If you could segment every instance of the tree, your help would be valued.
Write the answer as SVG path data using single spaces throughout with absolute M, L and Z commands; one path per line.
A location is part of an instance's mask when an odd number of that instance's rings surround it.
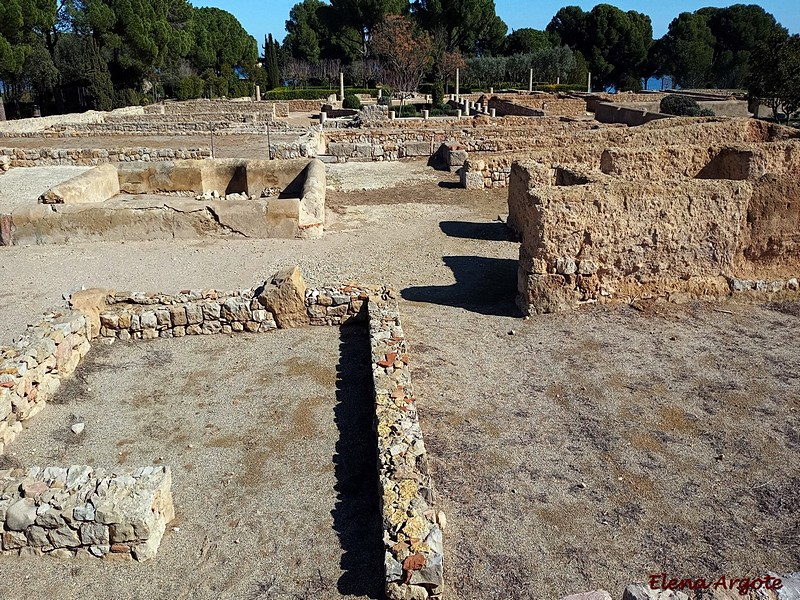
M 522 28 L 512 31 L 505 39 L 503 49 L 503 54 L 507 56 L 515 54 L 526 54 L 552 47 L 550 39 L 546 32 L 530 28 Z
M 774 117 L 777 121 L 782 108 L 787 124 L 793 113 L 800 109 L 800 35 L 785 36 L 775 33 L 769 40 L 757 46 L 750 56 L 749 65 L 748 90 L 752 100 L 757 100 L 764 103 L 772 109 Z
M 277 52 L 278 44 L 273 38 L 271 33 L 265 37 L 263 66 L 266 77 L 266 81 L 269 89 L 274 89 L 280 86 L 280 75 Z
M 444 50 L 448 52 L 460 50 L 469 54 L 486 53 L 500 48 L 508 28 L 496 14 L 494 0 L 416 0 L 411 5 L 412 11 L 422 28 L 429 32 L 437 44 L 441 44 Z
M 683 12 L 670 23 L 667 34 L 652 46 L 650 53 L 652 69 L 660 74 L 670 74 L 681 87 L 687 88 L 704 87 L 710 80 L 716 40 L 708 24 L 707 18 L 700 14 Z
M 407 13 L 409 8 L 408 0 L 331 0 L 330 9 L 326 17 L 322 18 L 327 22 L 330 30 L 336 33 L 335 42 L 345 50 L 351 57 L 357 53 L 366 58 L 369 53 L 369 44 L 374 30 L 380 25 L 384 24 L 389 16 Z
M 370 42 L 373 52 L 383 66 L 387 83 L 395 89 L 404 92 L 415 92 L 431 61 L 431 40 L 427 32 L 421 30 L 410 18 L 398 15 L 391 15 L 375 29 Z
M 706 18 L 711 32 L 715 39 L 711 81 L 716 87 L 727 88 L 745 88 L 749 70 L 748 65 L 750 56 L 759 44 L 776 36 L 788 36 L 787 30 L 778 24 L 772 15 L 759 6 L 738 4 L 725 8 L 704 8 L 696 12 Z
M 289 18 L 285 23 L 287 34 L 284 40 L 284 46 L 292 57 L 311 62 L 317 62 L 320 57 L 320 34 L 325 35 L 326 31 L 321 22 L 318 13 L 323 4 L 320 0 L 305 0 L 294 5 L 290 11 Z
M 594 86 L 601 88 L 611 85 L 617 86 L 634 78 L 640 78 L 646 70 L 648 51 L 652 43 L 652 26 L 649 16 L 635 11 L 624 12 L 613 6 L 606 4 L 599 4 L 588 13 L 576 6 L 570 6 L 560 9 L 547 27 L 547 31 L 573 50 L 580 51 L 588 63 Z

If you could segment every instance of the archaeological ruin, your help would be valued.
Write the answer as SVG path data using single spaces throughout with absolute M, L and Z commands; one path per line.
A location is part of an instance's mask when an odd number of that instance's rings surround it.
M 800 301 L 800 132 L 753 118 L 741 96 L 685 92 L 717 115 L 677 118 L 657 111 L 664 94 L 491 91 L 449 95 L 448 115 L 400 117 L 400 103 L 380 104 L 363 94 L 361 110 L 345 109 L 336 94 L 324 101 L 256 99 L 171 101 L 105 112 L 0 122 L 0 273 L 8 280 L 0 340 L 0 556 L 18 574 L 45 556 L 71 560 L 109 586 L 114 568 L 158 563 L 165 547 L 198 562 L 197 577 L 215 581 L 199 597 L 240 597 L 213 577 L 249 543 L 264 578 L 246 582 L 253 597 L 653 599 L 645 569 L 674 570 L 677 576 L 700 556 L 709 571 L 779 575 L 797 586 L 797 550 L 790 538 L 796 475 L 796 402 L 786 392 L 796 384 L 796 353 L 775 338 L 792 337 Z M 237 357 L 263 332 L 297 361 L 296 374 L 324 387 L 325 417 L 342 438 L 313 468 L 334 478 L 336 505 L 308 526 L 337 531 L 342 553 L 328 552 L 329 570 L 299 559 L 268 580 L 270 563 L 283 560 L 260 512 L 221 502 L 207 515 L 182 512 L 188 493 L 177 485 L 199 467 L 194 459 L 125 464 L 136 439 L 101 440 L 116 445 L 117 463 L 65 463 L 94 414 L 87 389 L 99 372 L 161 366 L 160 343 L 179 345 L 211 336 L 232 345 L 224 359 L 210 350 L 199 359 L 210 378 L 236 389 L 249 372 L 260 382 L 237 395 L 180 387 L 197 427 L 216 432 L 210 406 L 254 419 L 248 438 L 221 435 L 206 443 L 206 465 L 221 491 L 235 485 L 256 496 L 267 486 L 255 473 L 283 456 L 262 432 L 275 428 L 269 412 L 276 377 L 271 350 L 254 359 Z M 342 388 L 352 374 L 341 364 L 317 374 L 303 353 L 311 352 L 280 332 L 362 330 L 370 468 L 352 467 L 342 423 Z M 262 508 L 277 519 L 313 520 L 304 500 L 310 488 Z M 60 433 L 34 439 L 36 427 L 68 394 L 75 417 Z M 203 517 L 237 533 L 230 547 L 212 538 L 184 548 L 182 530 L 203 530 Z M 262 486 L 207 458 L 241 444 L 251 463 L 240 467 Z M 379 535 L 341 508 L 356 478 L 370 490 L 369 496 L 344 508 L 375 517 Z M 742 439 L 732 423 L 764 418 L 776 431 Z M 309 444 L 322 444 L 305 412 L 290 418 Z M 166 445 L 189 449 L 199 442 L 183 432 L 159 431 Z M 136 401 L 158 420 L 170 404 L 152 393 Z M 273 481 L 290 482 L 304 468 L 287 459 Z M 28 464 L 28 438 L 51 462 Z M 718 498 L 709 481 L 735 481 Z M 376 574 L 379 592 L 353 579 Z M 340 362 L 356 350 L 340 339 Z M 109 563 L 110 572 L 97 576 L 95 564 Z M 98 348 L 113 347 L 119 354 L 107 359 Z M 425 95 L 402 100 L 428 106 Z M 317 402 L 302 389 L 300 405 Z

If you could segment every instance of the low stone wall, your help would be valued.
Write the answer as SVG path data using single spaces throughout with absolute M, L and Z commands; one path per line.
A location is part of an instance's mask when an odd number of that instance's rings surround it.
M 495 97 L 488 99 L 488 108 L 496 110 L 496 115 L 501 117 L 508 116 L 517 116 L 540 117 L 544 116 L 545 112 L 541 109 L 528 106 L 516 101 L 512 101 Z
M 384 532 L 386 597 L 396 600 L 411 598 L 441 598 L 443 591 L 443 535 L 445 516 L 436 506 L 409 368 L 409 351 L 393 290 L 353 284 L 307 288 L 298 267 L 281 271 L 263 284 L 250 289 L 221 292 L 214 290 L 185 290 L 175 295 L 90 289 L 77 292 L 70 297 L 70 309 L 48 315 L 9 348 L 0 348 L 4 360 L 0 377 L 1 409 L 8 404 L 7 418 L 12 424 L 4 433 L 17 432 L 58 388 L 57 384 L 37 393 L 38 379 L 27 376 L 42 358 L 44 374 L 63 368 L 53 380 L 74 370 L 89 347 L 89 340 L 98 336 L 110 342 L 241 332 L 262 332 L 305 325 L 340 325 L 369 321 L 377 442 L 379 496 Z M 120 555 L 142 560 L 154 556 L 167 523 L 174 517 L 170 488 L 170 470 L 166 467 L 144 467 L 131 473 L 104 475 L 85 466 L 66 469 L 52 467 L 0 472 L 0 521 L 4 521 L 3 550 L 9 553 L 32 554 L 47 553 L 55 557 Z M 37 410 L 23 413 L 17 390 L 32 396 Z
M 264 161 L 241 159 L 211 159 L 202 161 L 144 162 L 99 167 L 53 188 L 41 196 L 39 204 L 19 207 L 9 215 L 0 215 L 0 246 L 12 245 L 141 239 L 197 238 L 213 235 L 261 238 L 318 238 L 324 233 L 326 176 L 324 164 L 315 159 Z M 121 200 L 114 192 L 133 195 Z
M 299 112 L 320 113 L 320 107 L 328 100 L 287 100 L 288 112 Z
M 39 323 L 31 326 L 9 346 L 0 346 L 0 455 L 32 417 L 43 409 L 47 401 L 51 400 L 60 387 L 63 378 L 71 374 L 89 350 L 93 333 L 85 316 L 77 310 L 61 310 L 47 314 Z
M 794 178 L 800 178 L 800 144 L 795 141 L 780 141 L 757 144 L 741 144 L 726 146 L 691 145 L 631 148 L 627 147 L 605 149 L 601 155 L 600 168 L 602 172 L 621 179 L 633 180 L 640 179 L 642 172 L 646 171 L 652 180 L 671 179 L 682 177 L 705 179 L 726 179 L 737 180 L 758 178 L 768 173 Z
M 205 99 L 199 99 L 183 101 L 166 101 L 144 107 L 144 113 L 149 114 L 175 114 L 190 115 L 200 113 L 231 113 L 252 112 L 265 113 L 277 117 L 287 117 L 289 112 L 289 103 L 285 101 L 263 101 L 257 102 L 248 97 L 234 100 L 218 99 L 213 100 Z
M 445 524 L 445 514 L 435 509 L 435 496 L 428 465 L 409 368 L 408 348 L 393 291 L 383 290 L 370 297 L 368 308 L 376 410 L 376 424 L 378 440 L 379 478 L 384 535 L 386 596 L 392 600 L 404 600 L 410 598 L 441 598 L 444 590 L 443 571 L 443 531 Z
M 0 122 L 0 137 L 7 135 L 14 135 L 39 132 L 54 125 L 95 123 L 102 122 L 108 115 L 125 115 L 132 116 L 144 114 L 144 107 L 126 107 L 109 112 L 95 111 L 87 111 L 83 113 L 75 113 L 13 120 Z
M 466 162 L 460 173 L 462 187 L 481 189 L 481 181 L 486 188 L 506 187 L 511 171 L 511 166 L 515 161 L 543 163 L 550 167 L 557 164 L 582 164 L 600 170 L 603 152 L 607 149 L 625 149 L 622 153 L 636 156 L 641 152 L 642 159 L 663 152 L 664 158 L 684 156 L 689 146 L 708 148 L 744 144 L 768 147 L 770 143 L 798 139 L 800 132 L 793 129 L 751 119 L 675 117 L 651 122 L 633 129 L 620 124 L 599 124 L 591 122 L 568 122 L 532 130 L 527 140 L 527 150 L 509 150 L 486 152 L 470 152 Z M 673 172 L 669 167 L 651 174 L 656 179 L 670 178 Z M 779 154 L 767 152 L 770 165 L 781 161 Z M 690 169 L 690 165 L 682 165 L 679 171 Z M 652 169 L 643 162 L 641 168 Z M 792 164 L 787 157 L 786 164 Z
M 139 147 L 135 148 L 85 149 L 70 148 L 66 149 L 49 148 L 41 149 L 11 148 L 0 148 L 0 161 L 5 162 L 10 168 L 58 165 L 81 166 L 93 166 L 106 163 L 115 163 L 137 161 L 167 161 L 179 159 L 189 159 L 193 160 L 211 158 L 211 148 L 188 149 L 184 148 L 171 149 Z
M 800 212 L 800 181 L 767 175 L 754 180 L 672 180 L 665 182 L 651 180 L 621 181 L 598 172 L 565 171 L 551 179 L 541 164 L 513 164 L 509 197 L 509 224 L 521 233 L 518 291 L 518 304 L 525 313 L 556 312 L 573 308 L 581 303 L 640 298 L 688 299 L 717 298 L 730 295 L 734 291 L 763 290 L 779 294 L 794 293 L 797 289 L 795 275 L 800 267 L 800 250 L 792 225 Z
M 642 125 L 649 122 L 660 119 L 672 118 L 674 116 L 657 112 L 651 112 L 645 109 L 630 107 L 619 104 L 606 103 L 602 102 L 597 104 L 594 112 L 596 120 L 605 123 L 620 123 L 631 127 Z
M 152 466 L 107 475 L 88 466 L 74 465 L 68 468 L 48 467 L 33 467 L 25 471 L 18 469 L 0 472 L 0 523 L 2 527 L 2 554 L 17 554 L 25 556 L 47 555 L 59 558 L 112 556 L 116 558 L 144 560 L 154 558 L 167 525 L 175 516 L 171 492 L 171 474 L 168 467 Z

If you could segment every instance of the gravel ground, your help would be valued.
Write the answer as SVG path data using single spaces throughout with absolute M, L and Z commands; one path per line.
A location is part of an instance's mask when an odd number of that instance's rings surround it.
M 432 183 L 410 185 L 407 173 L 422 165 L 354 164 L 331 170 L 370 181 L 375 171 L 396 172 L 399 185 L 375 191 L 328 191 L 328 230 L 323 240 L 187 241 L 4 248 L 0 276 L 6 284 L 0 296 L 0 330 L 9 340 L 30 318 L 59 301 L 61 293 L 81 285 L 171 291 L 187 287 L 231 288 L 254 285 L 284 265 L 300 264 L 309 282 L 388 282 L 400 290 L 401 306 L 413 351 L 412 364 L 430 458 L 448 521 L 446 578 L 457 598 L 556 598 L 574 592 L 603 586 L 619 598 L 624 583 L 644 580 L 650 572 L 666 570 L 677 576 L 743 576 L 767 569 L 800 571 L 798 421 L 797 381 L 800 359 L 794 340 L 800 332 L 797 306 L 763 307 L 728 304 L 669 307 L 642 313 L 626 307 L 520 319 L 513 304 L 518 246 L 494 217 L 507 211 L 504 192 L 454 190 L 455 175 L 431 171 Z
M 14 209 L 27 204 L 36 204 L 38 197 L 49 189 L 90 169 L 92 167 L 60 166 L 39 168 L 15 168 L 0 176 L 0 213 L 11 213 Z
M 173 469 L 173 494 L 176 513 L 154 561 L 122 564 L 95 560 L 70 563 L 45 559 L 4 559 L 1 598 L 234 598 L 303 598 L 376 597 L 381 588 L 382 552 L 377 504 L 368 337 L 363 328 L 309 328 L 262 335 L 204 336 L 94 347 L 74 377 L 32 427 L 22 433 L 4 463 L 24 466 L 87 464 L 108 469 L 167 463 Z M 80 437 L 69 430 L 76 421 L 87 423 Z M 24 593 L 17 583 L 26 580 Z

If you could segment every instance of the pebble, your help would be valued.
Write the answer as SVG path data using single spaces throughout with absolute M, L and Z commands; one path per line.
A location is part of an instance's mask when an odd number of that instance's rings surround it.
M 85 423 L 81 422 L 79 422 L 72 425 L 71 429 L 74 434 L 79 435 L 84 431 L 85 427 Z

